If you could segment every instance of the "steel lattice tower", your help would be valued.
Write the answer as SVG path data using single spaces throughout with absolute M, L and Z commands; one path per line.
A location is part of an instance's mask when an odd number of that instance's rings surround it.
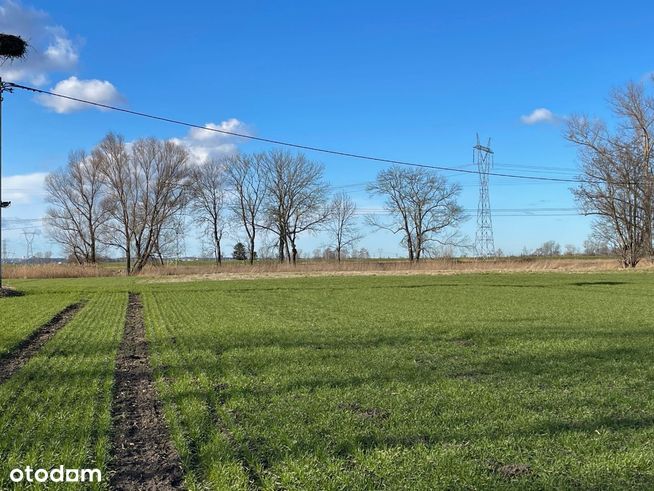
M 486 146 L 480 145 L 479 135 L 477 135 L 477 143 L 473 148 L 473 161 L 477 166 L 479 173 L 480 190 L 477 217 L 477 228 L 475 244 L 475 252 L 478 257 L 491 257 L 495 255 L 493 232 L 491 213 L 489 187 L 489 173 L 493 163 L 493 152 L 490 147 L 490 138 Z
M 29 260 L 34 256 L 33 249 L 33 242 L 36 235 L 38 235 L 37 231 L 23 231 L 24 236 L 26 241 L 26 259 Z

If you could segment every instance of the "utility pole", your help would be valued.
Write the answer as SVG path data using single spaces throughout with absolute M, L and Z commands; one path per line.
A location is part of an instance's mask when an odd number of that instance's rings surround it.
M 475 244 L 475 251 L 477 256 L 483 258 L 493 257 L 495 254 L 489 188 L 489 172 L 492 167 L 494 154 L 490 147 L 490 137 L 486 146 L 481 145 L 478 133 L 477 135 L 477 143 L 473 148 L 473 161 L 478 166 L 480 184 L 479 199 L 477 218 L 477 228 Z
M 2 169 L 2 104 L 4 92 L 7 91 L 11 92 L 13 90 L 5 84 L 0 76 L 0 243 L 2 243 L 2 210 L 10 206 L 11 202 L 2 200 L 2 187 L 1 183 Z M 2 268 L 4 257 L 0 256 L 0 292 L 3 288 L 3 281 Z
M 4 33 L 0 33 L 0 59 L 3 63 L 9 60 L 15 60 L 23 58 L 27 53 L 28 43 L 19 36 Z M 12 87 L 3 81 L 0 76 L 0 244 L 2 241 L 2 209 L 9 207 L 11 201 L 3 201 L 1 193 L 2 159 L 2 105 L 3 95 L 5 91 L 12 92 Z M 0 294 L 3 290 L 2 275 L 2 257 L 0 253 Z

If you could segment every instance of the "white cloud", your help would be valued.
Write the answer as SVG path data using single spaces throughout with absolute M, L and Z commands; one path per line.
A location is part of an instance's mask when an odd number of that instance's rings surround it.
M 27 54 L 23 59 L 3 62 L 0 66 L 0 75 L 5 80 L 11 82 L 23 82 L 38 86 L 43 86 L 49 83 L 49 77 L 54 74 L 73 74 L 79 62 L 79 41 L 74 41 L 63 27 L 55 24 L 47 12 L 22 5 L 18 0 L 6 0 L 0 6 L 0 32 L 19 35 L 29 43 Z M 110 82 L 95 79 L 81 80 L 74 76 L 55 84 L 51 91 L 100 103 L 110 104 L 124 100 Z M 91 107 L 81 103 L 51 96 L 42 95 L 37 97 L 38 102 L 58 113 L 65 113 Z
M 213 158 L 219 158 L 237 153 L 236 141 L 240 138 L 234 136 L 216 131 L 209 131 L 198 128 L 191 128 L 188 133 L 184 138 L 174 138 L 170 141 L 184 145 L 189 149 L 194 161 L 201 163 Z M 231 118 L 218 124 L 209 122 L 204 125 L 207 129 L 223 131 L 245 135 L 251 135 L 249 128 L 242 122 L 235 118 Z
M 205 124 L 205 128 L 212 130 L 224 131 L 232 133 L 247 133 L 247 130 L 242 122 L 234 118 L 231 118 L 218 124 L 210 123 Z M 214 131 L 209 131 L 198 128 L 191 128 L 189 132 L 189 137 L 197 141 L 210 141 L 224 136 Z
M 532 111 L 529 115 L 525 115 L 521 116 L 521 120 L 523 124 L 531 125 L 541 123 L 553 123 L 558 120 L 557 116 L 548 109 L 544 108 L 537 108 Z
M 69 72 L 76 67 L 79 59 L 78 44 L 71 40 L 64 28 L 53 23 L 49 15 L 44 11 L 22 6 L 20 2 L 12 0 L 6 0 L 0 7 L 0 32 L 19 35 L 29 43 L 28 52 L 23 59 L 5 62 L 0 68 L 0 74 L 5 81 L 16 82 L 26 82 L 41 86 L 47 83 L 49 74 L 53 72 Z
M 12 208 L 16 205 L 28 205 L 41 202 L 44 194 L 44 185 L 45 177 L 49 174 L 44 172 L 38 172 L 29 174 L 6 176 L 2 178 L 2 197 L 3 201 L 12 201 Z
M 103 81 L 94 79 L 90 80 L 81 80 L 74 76 L 65 80 L 59 81 L 50 91 L 56 93 L 103 104 L 113 105 L 124 100 L 114 85 L 107 81 Z M 53 110 L 58 113 L 66 113 L 93 108 L 94 106 L 68 99 L 52 96 L 45 94 L 41 94 L 37 96 L 37 101 L 41 104 Z

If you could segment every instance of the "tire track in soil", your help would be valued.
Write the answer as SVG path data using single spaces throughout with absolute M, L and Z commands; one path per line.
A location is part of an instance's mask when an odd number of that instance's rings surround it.
M 8 379 L 28 362 L 32 357 L 36 355 L 47 342 L 62 328 L 66 325 L 83 306 L 85 302 L 79 302 L 68 306 L 58 313 L 49 321 L 36 330 L 25 339 L 18 344 L 10 353 L 0 360 L 0 384 L 4 383 Z
M 139 295 L 130 293 L 125 323 L 125 331 L 117 353 L 112 408 L 112 457 L 109 467 L 109 483 L 111 489 L 130 490 L 162 490 L 183 489 L 183 470 L 181 460 L 170 439 L 169 432 L 165 424 L 162 407 L 157 395 L 149 359 L 141 299 Z

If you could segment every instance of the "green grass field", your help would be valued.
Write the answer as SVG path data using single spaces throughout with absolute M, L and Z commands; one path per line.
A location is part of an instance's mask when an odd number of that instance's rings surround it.
M 76 295 L 69 293 L 43 291 L 30 295 L 8 299 L 0 298 L 0 358 L 4 356 L 18 345 L 24 339 L 34 332 L 38 327 L 48 321 L 58 312 L 64 309 L 68 305 L 75 302 Z
M 25 297 L 0 299 L 2 327 L 25 336 L 50 313 L 79 298 L 90 298 L 80 314 L 60 332 L 26 366 L 0 388 L 0 429 L 1 483 L 6 486 L 8 469 L 29 463 L 43 467 L 74 464 L 107 467 L 112 364 L 120 337 L 128 290 L 142 293 L 152 363 L 171 436 L 182 459 L 189 489 L 531 489 L 570 488 L 595 489 L 654 488 L 654 280 L 648 273 L 568 274 L 470 274 L 439 276 L 320 278 L 159 284 L 126 278 L 14 281 L 14 285 L 29 292 Z M 16 345 L 12 337 L 4 346 Z
M 13 483 L 9 480 L 10 471 L 15 468 L 48 468 L 63 465 L 67 468 L 106 468 L 110 417 L 111 387 L 113 382 L 114 360 L 124 321 L 126 295 L 113 293 L 92 294 L 86 306 L 22 369 L 0 386 L 0 489 L 9 489 Z M 23 306 L 9 305 L 18 299 L 0 299 L 3 311 Z

